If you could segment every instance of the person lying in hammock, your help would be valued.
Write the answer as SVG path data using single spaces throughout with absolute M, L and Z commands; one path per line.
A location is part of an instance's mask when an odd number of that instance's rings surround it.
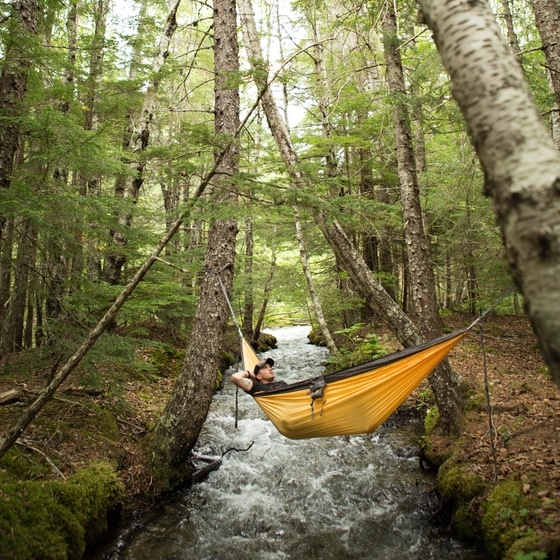
M 253 372 L 247 370 L 234 373 L 231 378 L 234 383 L 246 392 L 251 395 L 261 392 L 276 389 L 287 385 L 286 381 L 274 381 L 275 375 L 273 370 L 274 360 L 271 358 L 267 358 L 258 363 L 254 368 Z

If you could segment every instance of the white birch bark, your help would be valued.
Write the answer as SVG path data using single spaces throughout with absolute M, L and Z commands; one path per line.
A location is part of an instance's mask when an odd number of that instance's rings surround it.
M 539 116 L 520 69 L 500 32 L 487 3 L 464 0 L 419 0 L 425 21 L 431 28 L 444 65 L 450 74 L 453 94 L 461 109 L 468 126 L 472 141 L 485 173 L 485 193 L 493 199 L 498 223 L 501 229 L 512 275 L 524 297 L 528 314 L 540 344 L 542 352 L 556 382 L 560 382 L 560 156 Z

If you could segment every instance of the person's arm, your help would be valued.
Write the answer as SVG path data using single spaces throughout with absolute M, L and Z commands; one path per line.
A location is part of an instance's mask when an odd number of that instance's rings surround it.
M 248 392 L 252 389 L 253 385 L 253 376 L 250 371 L 246 370 L 244 371 L 240 371 L 232 374 L 231 378 L 234 384 L 235 384 L 247 392 Z

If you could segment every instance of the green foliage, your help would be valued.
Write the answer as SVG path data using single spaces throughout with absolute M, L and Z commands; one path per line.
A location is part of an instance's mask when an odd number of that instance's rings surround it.
M 340 356 L 331 358 L 327 362 L 327 370 L 332 371 L 364 363 L 371 360 L 378 358 L 386 354 L 387 350 L 379 340 L 376 334 L 363 329 L 364 323 L 358 323 L 348 328 L 337 331 L 334 334 L 342 341 L 338 345 L 340 352 Z

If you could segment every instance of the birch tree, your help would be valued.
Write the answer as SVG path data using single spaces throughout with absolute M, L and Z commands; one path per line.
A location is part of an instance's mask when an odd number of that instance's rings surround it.
M 498 224 L 501 230 L 512 277 L 524 296 L 526 309 L 546 361 L 556 382 L 560 384 L 560 229 L 560 156 L 537 111 L 521 70 L 503 37 L 487 4 L 482 2 L 474 3 L 467 0 L 419 0 L 424 20 L 431 29 L 444 65 L 451 78 L 452 92 L 465 118 L 473 144 L 485 174 L 485 193 L 492 198 Z

